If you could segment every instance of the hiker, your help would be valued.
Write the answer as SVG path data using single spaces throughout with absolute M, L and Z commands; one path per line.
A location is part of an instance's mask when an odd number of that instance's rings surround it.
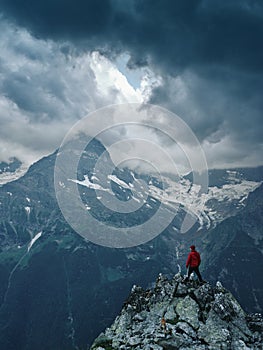
M 186 263 L 186 268 L 188 268 L 188 271 L 187 276 L 184 280 L 183 282 L 187 282 L 192 272 L 195 272 L 197 276 L 200 283 L 204 283 L 199 270 L 199 266 L 201 262 L 200 254 L 195 250 L 195 246 L 191 244 L 190 249 L 191 251 L 188 256 Z

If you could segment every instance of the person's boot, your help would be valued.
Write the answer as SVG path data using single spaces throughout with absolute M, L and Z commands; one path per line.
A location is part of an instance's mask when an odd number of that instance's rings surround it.
M 188 276 L 187 278 L 186 276 L 182 281 L 183 284 L 187 283 L 189 280 Z
M 203 280 L 202 280 L 198 282 L 200 283 L 198 284 L 203 285 L 207 283 L 207 281 Z

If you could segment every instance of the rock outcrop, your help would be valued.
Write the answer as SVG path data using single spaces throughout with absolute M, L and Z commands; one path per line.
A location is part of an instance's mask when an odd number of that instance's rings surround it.
M 202 350 L 210 349 L 257 350 L 263 349 L 262 344 L 263 322 L 261 314 L 246 315 L 231 293 L 224 288 L 219 281 L 214 287 L 207 283 L 200 286 L 197 281 L 190 281 L 186 284 L 182 283 L 182 276 L 176 275 L 170 280 L 160 274 L 154 288 L 150 290 L 144 290 L 140 287 L 134 286 L 128 299 L 125 303 L 121 312 L 112 325 L 94 341 L 91 350 L 124 350 L 129 349 L 160 350 L 164 349 L 169 350 L 187 350 L 191 349 Z

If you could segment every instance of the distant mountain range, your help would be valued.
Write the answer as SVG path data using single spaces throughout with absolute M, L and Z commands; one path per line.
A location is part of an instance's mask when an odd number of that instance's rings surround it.
M 174 219 L 160 235 L 148 243 L 133 248 L 115 249 L 95 245 L 76 234 L 63 218 L 57 203 L 54 188 L 54 168 L 56 152 L 32 165 L 25 174 L 14 181 L 6 182 L 0 189 L 0 348 L 28 350 L 45 347 L 45 349 L 85 349 L 103 329 L 111 323 L 118 313 L 133 284 L 138 284 L 144 287 L 150 286 L 160 272 L 169 276 L 180 271 L 184 272 L 184 266 L 190 243 L 195 243 L 202 256 L 202 274 L 212 282 L 218 279 L 236 296 L 244 309 L 249 312 L 263 312 L 263 280 L 261 276 L 263 255 L 262 211 L 263 167 L 249 169 L 209 170 L 209 188 L 207 193 L 197 196 L 198 189 L 193 185 L 191 174 L 180 179 L 166 174 L 162 183 L 153 175 L 138 174 L 128 169 L 115 169 L 113 173 L 107 175 L 112 191 L 108 196 L 115 196 L 123 201 L 131 200 L 131 195 L 143 204 L 139 211 L 128 215 L 112 212 L 101 204 L 94 187 L 104 190 L 98 174 L 94 173 L 94 164 L 104 149 L 100 143 L 93 141 L 79 165 L 77 179 L 68 179 L 61 185 L 67 187 L 67 180 L 77 182 L 79 191 L 88 211 L 98 219 L 110 225 L 130 227 L 136 222 L 143 222 L 156 212 L 162 202 L 167 210 L 178 209 Z M 196 221 L 190 232 L 180 234 L 180 226 L 188 211 Z M 134 189 L 133 185 L 142 179 L 147 185 L 146 194 Z M 2 178 L 11 170 L 0 166 Z

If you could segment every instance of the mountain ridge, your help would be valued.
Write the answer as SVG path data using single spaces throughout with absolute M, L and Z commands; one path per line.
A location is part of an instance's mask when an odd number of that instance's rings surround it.
M 154 288 L 146 290 L 138 286 L 134 286 L 120 313 L 111 326 L 106 329 L 94 342 L 90 349 L 95 350 L 171 350 L 175 349 L 213 350 L 217 349 L 234 350 L 246 349 L 251 350 L 262 349 L 263 318 L 260 314 L 246 315 L 232 294 L 224 288 L 218 281 L 214 288 L 209 282 L 201 285 L 196 281 L 183 282 L 183 276 L 177 274 L 171 280 L 160 274 L 156 281 Z

